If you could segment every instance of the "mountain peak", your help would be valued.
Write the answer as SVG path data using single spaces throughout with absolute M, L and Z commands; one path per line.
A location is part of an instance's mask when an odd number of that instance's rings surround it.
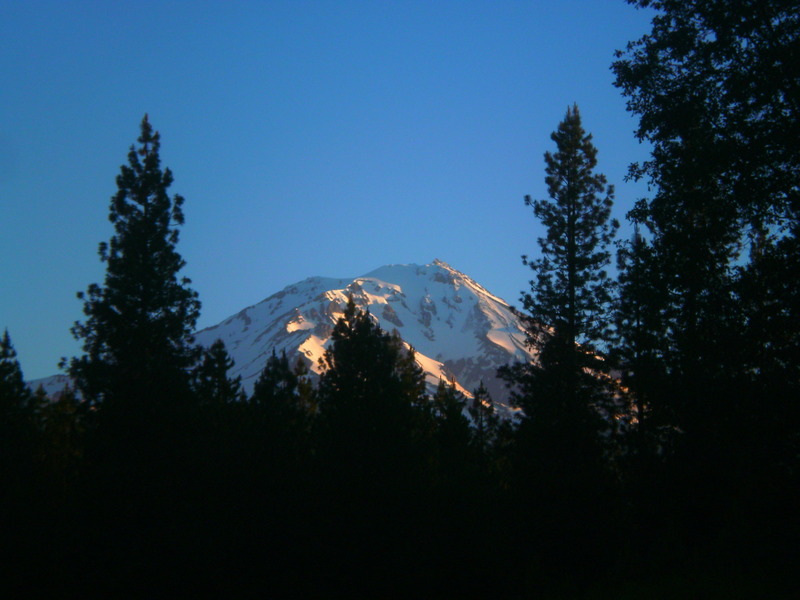
M 330 334 L 351 295 L 359 308 L 370 311 L 383 330 L 396 330 L 404 341 L 415 350 L 417 361 L 425 372 L 429 385 L 434 388 L 440 379 L 452 381 L 467 394 L 483 381 L 495 399 L 502 402 L 507 396 L 507 389 L 496 377 L 497 367 L 516 360 L 530 360 L 531 354 L 525 343 L 525 331 L 518 318 L 505 302 L 444 261 L 436 259 L 428 265 L 406 264 L 385 265 L 352 280 L 312 277 L 287 287 L 257 304 L 243 310 L 216 326 L 198 332 L 196 338 L 201 345 L 208 346 L 218 338 L 223 340 L 235 362 L 231 375 L 241 375 L 246 389 L 250 390 L 271 353 L 285 351 L 292 361 L 301 356 L 313 372 L 320 372 L 319 360 L 330 342 Z

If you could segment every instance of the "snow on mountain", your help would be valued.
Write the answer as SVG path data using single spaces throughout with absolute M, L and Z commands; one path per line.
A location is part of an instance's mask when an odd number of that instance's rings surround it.
M 528 361 L 533 357 L 525 342 L 525 332 L 520 320 L 503 300 L 492 294 L 469 277 L 441 261 L 435 260 L 430 264 L 387 265 L 352 280 L 312 277 L 287 287 L 255 305 L 246 308 L 217 325 L 197 332 L 196 341 L 205 348 L 221 338 L 235 363 L 229 376 L 241 376 L 244 389 L 250 393 L 271 352 L 286 352 L 292 364 L 301 356 L 314 373 L 320 373 L 319 361 L 328 345 L 333 329 L 351 294 L 358 308 L 367 309 L 385 331 L 397 331 L 406 344 L 414 348 L 417 361 L 425 373 L 429 388 L 433 391 L 441 378 L 453 383 L 469 397 L 482 380 L 497 404 L 504 408 L 508 394 L 504 384 L 496 375 L 498 367 L 516 361 Z M 68 380 L 64 374 L 29 382 L 33 390 L 41 384 L 51 396 L 63 389 Z
M 320 373 L 319 359 L 323 356 L 333 328 L 351 294 L 358 308 L 368 309 L 384 331 L 397 330 L 403 340 L 415 349 L 417 361 L 425 372 L 427 381 L 433 389 L 441 378 L 455 382 L 458 388 L 469 394 L 482 380 L 496 401 L 503 404 L 508 392 L 495 375 L 499 366 L 518 360 L 530 360 L 531 355 L 525 344 L 525 332 L 519 319 L 505 302 L 462 273 L 439 260 L 427 265 L 388 265 L 351 280 L 313 277 L 292 285 L 214 326 L 198 332 L 195 339 L 202 345 L 208 347 L 217 339 L 222 339 L 235 362 L 231 375 L 241 375 L 244 387 L 249 393 L 270 354 L 285 351 L 293 363 L 301 355 L 313 371 Z

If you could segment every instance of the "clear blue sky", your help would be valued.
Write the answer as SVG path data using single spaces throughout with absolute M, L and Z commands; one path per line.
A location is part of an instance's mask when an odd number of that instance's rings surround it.
M 522 196 L 545 197 L 543 152 L 554 147 L 548 136 L 575 101 L 599 151 L 599 168 L 617 188 L 616 214 L 620 219 L 646 188 L 622 182 L 627 164 L 647 156 L 632 134 L 635 125 L 609 71 L 614 51 L 647 31 L 651 15 L 628 6 L 623 0 L 497 1 L 70 2 L 5 0 L 0 6 L 0 328 L 8 327 L 27 379 L 56 373 L 59 358 L 81 352 L 68 329 L 83 314 L 75 293 L 104 278 L 96 247 L 113 233 L 106 215 L 117 175 L 145 112 L 162 136 L 162 161 L 176 176 L 172 191 L 184 195 L 186 220 L 178 246 L 203 305 L 200 327 L 208 326 L 307 276 L 353 277 L 390 263 L 426 263 L 440 257 L 514 305 L 531 274 L 520 262 L 520 254 L 536 254 L 540 229 Z

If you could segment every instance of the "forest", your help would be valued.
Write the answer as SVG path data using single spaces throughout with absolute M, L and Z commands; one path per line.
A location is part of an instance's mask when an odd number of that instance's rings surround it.
M 160 163 L 161 138 L 146 117 L 116 181 L 108 212 L 115 234 L 98 248 L 106 279 L 79 293 L 85 317 L 71 328 L 84 353 L 61 362 L 74 385 L 53 398 L 27 387 L 8 330 L 0 341 L 0 588 L 6 596 L 159 597 L 173 594 L 354 597 L 713 598 L 789 597 L 798 585 L 800 522 L 800 8 L 796 0 L 628 0 L 633 5 L 656 10 L 651 32 L 619 51 L 610 69 L 638 124 L 636 136 L 652 148 L 648 160 L 630 165 L 628 178 L 647 182 L 650 193 L 627 214 L 634 234 L 623 239 L 611 214 L 615 190 L 598 169 L 597 150 L 574 104 L 553 132 L 543 165 L 548 197 L 523 199 L 546 232 L 524 262 L 532 270 L 519 310 L 538 360 L 509 365 L 499 371 L 520 411 L 513 420 L 500 416 L 483 386 L 467 398 L 444 381 L 430 394 L 420 368 L 397 334 L 383 331 L 352 300 L 343 308 L 316 379 L 306 364 L 272 352 L 250 396 L 227 372 L 233 364 L 222 340 L 204 350 L 192 340 L 201 306 L 177 249 L 185 199 L 169 192 L 174 175 Z

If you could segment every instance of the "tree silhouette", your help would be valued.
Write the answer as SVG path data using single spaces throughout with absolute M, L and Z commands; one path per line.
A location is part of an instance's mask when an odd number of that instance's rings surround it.
M 109 241 L 99 244 L 99 256 L 106 268 L 103 285 L 93 284 L 77 296 L 84 300 L 85 321 L 75 323 L 72 333 L 82 344 L 84 355 L 69 360 L 68 371 L 84 401 L 92 407 L 93 425 L 87 435 L 84 483 L 85 506 L 82 512 L 88 524 L 107 546 L 91 547 L 91 557 L 110 578 L 120 577 L 130 583 L 177 568 L 179 551 L 169 552 L 168 544 L 180 542 L 182 550 L 189 550 L 197 499 L 197 474 L 203 468 L 198 450 L 197 401 L 191 389 L 191 369 L 200 354 L 192 340 L 200 305 L 188 279 L 179 275 L 185 264 L 177 249 L 180 227 L 184 222 L 182 196 L 167 194 L 174 179 L 169 169 L 162 169 L 160 162 L 160 138 L 145 115 L 141 123 L 137 146 L 132 146 L 116 180 L 117 191 L 110 201 L 109 218 L 115 231 Z M 124 564 L 139 564 L 144 571 L 134 578 Z
M 799 375 L 791 369 L 774 373 L 787 339 L 798 338 L 800 318 L 794 290 L 777 291 L 795 275 L 800 181 L 800 151 L 795 141 L 800 130 L 800 73 L 797 68 L 800 21 L 796 5 L 776 0 L 731 3 L 715 0 L 707 2 L 641 1 L 630 3 L 656 9 L 651 33 L 618 52 L 613 68 L 617 85 L 628 98 L 628 109 L 640 117 L 637 136 L 653 145 L 651 160 L 631 166 L 631 177 L 647 179 L 654 191 L 652 197 L 636 206 L 636 220 L 647 226 L 659 280 L 664 284 L 663 358 L 671 390 L 667 393 L 677 426 L 687 433 L 686 443 L 700 444 L 709 457 L 724 447 L 743 452 L 742 460 L 749 461 L 743 442 L 753 429 L 746 423 L 782 406 L 783 419 L 794 417 L 784 402 L 760 402 L 759 398 L 790 392 L 773 386 L 778 379 L 796 388 Z M 710 472 L 722 472 L 709 464 Z M 771 311 L 779 303 L 783 310 Z
M 670 403 L 663 395 L 667 388 L 665 368 L 665 357 L 668 352 L 665 341 L 665 331 L 669 298 L 666 284 L 658 266 L 659 261 L 654 249 L 640 233 L 637 224 L 632 240 L 619 244 L 617 258 L 619 287 L 614 310 L 613 360 L 620 372 L 621 383 L 628 391 L 632 401 L 639 450 L 643 450 L 647 439 L 651 437 L 656 427 L 674 423 L 673 415 L 669 414 Z
M 354 425 L 364 433 L 378 431 L 385 426 L 394 431 L 408 420 L 411 409 L 426 393 L 421 369 L 414 360 L 413 352 L 405 349 L 399 336 L 384 333 L 367 312 L 358 311 L 351 296 L 331 335 L 332 346 L 320 361 L 324 369 L 320 382 L 320 410 L 327 420 L 343 420 L 342 425 Z
M 0 409 L 3 423 L 15 422 L 23 418 L 29 407 L 32 399 L 31 393 L 25 383 L 21 368 L 17 359 L 17 355 L 12 343 L 7 328 L 0 340 Z
M 545 152 L 546 182 L 550 199 L 533 201 L 528 195 L 524 203 L 532 207 L 535 215 L 547 229 L 546 236 L 538 239 L 542 257 L 534 260 L 522 259 L 537 275 L 530 292 L 522 292 L 523 305 L 532 319 L 554 330 L 554 334 L 563 338 L 567 346 L 591 344 L 603 339 L 607 326 L 607 305 L 611 298 L 611 283 L 605 270 L 611 260 L 608 248 L 618 224 L 609 218 L 613 199 L 613 186 L 607 186 L 605 176 L 595 173 L 597 150 L 583 129 L 577 105 L 567 109 L 565 118 L 550 138 L 558 145 L 556 153 Z M 538 344 L 538 336 L 534 335 L 531 340 Z
M 146 114 L 142 121 L 138 148 L 132 147 L 117 179 L 118 190 L 111 200 L 109 218 L 116 231 L 109 242 L 100 244 L 99 254 L 106 267 L 105 285 L 92 284 L 79 298 L 84 299 L 85 322 L 77 322 L 73 328 L 74 336 L 83 342 L 84 355 L 69 362 L 69 372 L 84 398 L 95 403 L 110 401 L 123 405 L 132 404 L 140 411 L 153 410 L 152 403 L 162 403 L 185 395 L 188 388 L 188 369 L 197 358 L 192 336 L 200 306 L 196 293 L 188 287 L 190 280 L 178 276 L 185 263 L 176 249 L 180 226 L 184 221 L 182 196 L 169 197 L 168 190 L 173 181 L 172 172 L 160 166 L 160 135 L 153 131 Z
M 228 373 L 235 363 L 228 353 L 222 340 L 218 338 L 208 349 L 203 351 L 202 360 L 193 371 L 193 388 L 202 403 L 209 404 L 223 405 L 238 401 L 244 401 L 245 395 L 241 388 L 241 376 L 230 380 Z
M 537 275 L 530 283 L 531 290 L 522 294 L 523 307 L 527 310 L 528 343 L 539 352 L 537 364 L 520 364 L 504 371 L 504 376 L 517 387 L 512 399 L 524 410 L 526 422 L 556 439 L 569 439 L 575 436 L 591 446 L 602 428 L 599 410 L 609 399 L 603 380 L 588 372 L 606 370 L 604 361 L 595 353 L 593 346 L 605 338 L 608 327 L 608 305 L 611 299 L 612 283 L 605 270 L 610 261 L 608 248 L 618 224 L 610 219 L 613 191 L 603 175 L 595 173 L 597 151 L 582 126 L 577 106 L 568 108 L 565 118 L 551 136 L 557 147 L 556 153 L 545 153 L 547 187 L 550 198 L 545 200 L 524 199 L 546 228 L 546 235 L 538 240 L 542 256 L 534 260 L 522 259 Z M 567 446 L 578 448 L 582 444 L 574 443 Z M 583 450 L 574 455 L 587 455 Z
M 0 342 L 0 501 L 7 501 L 6 495 L 13 491 L 19 493 L 21 484 L 28 479 L 33 464 L 36 436 L 36 422 L 34 397 L 26 385 L 8 330 L 5 330 Z
M 655 10 L 651 31 L 619 52 L 612 68 L 631 112 L 640 117 L 636 136 L 653 147 L 648 161 L 631 165 L 630 176 L 648 182 L 653 195 L 638 204 L 631 217 L 646 228 L 647 245 L 627 258 L 622 281 L 628 358 L 639 356 L 632 376 L 638 394 L 657 394 L 660 403 L 680 443 L 646 494 L 656 505 L 643 510 L 651 527 L 660 507 L 663 530 L 682 537 L 681 545 L 707 545 L 697 552 L 731 558 L 724 568 L 764 568 L 786 553 L 799 526 L 795 519 L 776 521 L 777 507 L 797 501 L 798 412 L 796 399 L 800 378 L 797 365 L 800 331 L 797 246 L 800 179 L 800 148 L 796 142 L 800 128 L 800 13 L 796 2 L 765 0 L 682 2 L 675 0 L 629 0 L 632 5 Z M 657 308 L 657 320 L 646 320 L 635 344 L 631 308 L 647 312 Z M 725 548 L 707 541 L 714 536 L 740 541 Z M 633 285 L 636 271 L 646 274 L 643 288 Z M 776 529 L 787 533 L 767 539 L 762 532 Z
M 613 191 L 602 174 L 595 173 L 597 151 L 582 126 L 578 109 L 573 105 L 550 138 L 556 143 L 556 151 L 545 153 L 548 200 L 524 199 L 547 230 L 539 240 L 540 257 L 522 260 L 535 272 L 529 291 L 521 293 L 529 344 L 538 354 L 532 363 L 517 363 L 499 371 L 512 387 L 511 401 L 524 411 L 516 431 L 512 457 L 516 501 L 527 507 L 518 522 L 520 535 L 532 545 L 524 552 L 535 559 L 544 571 L 527 577 L 558 583 L 568 573 L 571 585 L 584 585 L 605 560 L 597 550 L 597 537 L 604 535 L 604 513 L 611 513 L 608 467 L 615 423 L 615 396 L 604 357 L 599 354 L 598 347 L 607 341 L 613 285 L 606 272 L 611 256 L 608 248 L 618 224 L 610 219 Z
M 300 358 L 293 369 L 284 350 L 279 357 L 273 351 L 255 384 L 251 401 L 262 406 L 273 416 L 281 420 L 295 421 L 304 419 L 312 414 L 314 402 L 313 395 L 313 388 L 308 378 L 308 369 Z

